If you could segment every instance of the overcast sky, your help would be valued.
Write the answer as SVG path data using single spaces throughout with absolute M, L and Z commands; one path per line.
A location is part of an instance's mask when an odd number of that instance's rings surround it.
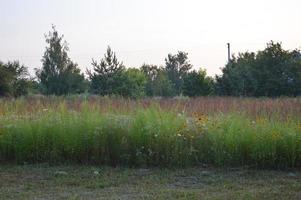
M 4 62 L 11 60 L 19 60 L 31 69 L 41 67 L 41 58 L 45 49 L 45 41 L 44 34 L 51 30 L 51 24 L 55 24 L 59 33 L 64 34 L 66 40 L 69 44 L 70 50 L 69 55 L 73 61 L 77 62 L 82 69 L 91 68 L 91 58 L 98 59 L 102 58 L 108 45 L 110 45 L 127 67 L 139 67 L 144 63 L 162 65 L 168 53 L 175 53 L 180 50 L 188 52 L 190 61 L 197 70 L 199 67 L 206 68 L 209 75 L 219 74 L 227 59 L 227 42 L 231 43 L 232 53 L 247 51 L 256 51 L 264 48 L 267 42 L 271 40 L 282 42 L 284 47 L 288 49 L 301 48 L 301 0 L 182 0 L 36 0 L 0 0 L 0 59 Z

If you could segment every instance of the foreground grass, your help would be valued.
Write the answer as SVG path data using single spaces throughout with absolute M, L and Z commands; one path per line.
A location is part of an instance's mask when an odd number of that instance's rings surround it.
M 239 113 L 218 114 L 209 116 L 197 113 L 193 116 L 188 116 L 184 113 L 177 113 L 172 111 L 164 111 L 158 106 L 147 108 L 138 108 L 134 111 L 124 113 L 107 111 L 102 113 L 98 108 L 85 102 L 79 105 L 77 110 L 69 109 L 66 103 L 63 102 L 53 107 L 44 108 L 36 106 L 36 109 L 25 113 L 15 113 L 14 109 L 0 116 L 0 162 L 26 163 L 40 163 L 45 162 L 54 164 L 61 163 L 85 163 L 102 164 L 114 166 L 118 165 L 127 166 L 187 166 L 199 166 L 204 163 L 219 166 L 251 166 L 261 168 L 278 168 L 301 167 L 301 132 L 300 119 L 290 118 L 285 120 L 271 119 L 260 116 L 254 119 Z
M 203 164 L 212 164 L 216 166 L 251 166 L 261 168 L 278 168 L 301 167 L 301 128 L 300 119 L 290 118 L 285 120 L 271 119 L 261 116 L 251 118 L 241 113 L 216 114 L 208 116 L 198 112 L 193 116 L 187 116 L 185 112 L 181 113 L 170 111 L 163 111 L 160 106 L 154 105 L 148 108 L 141 107 L 125 113 L 114 111 L 101 112 L 101 108 L 91 105 L 87 102 L 80 103 L 76 109 L 70 109 L 65 101 L 58 104 L 44 108 L 39 106 L 33 106 L 31 112 L 16 112 L 15 107 L 24 105 L 22 101 L 8 104 L 10 108 L 0 116 L 0 162 L 23 163 L 41 163 L 45 162 L 54 164 L 61 163 L 88 163 L 115 166 L 137 166 L 141 167 L 148 166 L 199 166 Z
M 0 168 L 0 199 L 109 199 L 187 199 L 191 200 L 196 199 L 249 199 L 281 199 L 301 199 L 301 171 L 274 171 L 250 170 L 239 168 L 226 169 L 212 168 L 166 169 L 159 169 L 155 168 L 145 169 L 113 168 L 106 167 L 102 168 L 94 166 L 60 166 L 52 167 L 39 165 L 17 166 L 2 165 Z

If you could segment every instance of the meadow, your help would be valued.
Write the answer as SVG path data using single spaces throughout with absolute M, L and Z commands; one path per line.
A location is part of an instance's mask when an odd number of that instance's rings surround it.
M 54 164 L 92 164 L 114 166 L 139 167 L 188 167 L 207 166 L 238 167 L 247 166 L 253 168 L 296 168 L 301 167 L 301 98 L 280 98 L 276 99 L 262 98 L 205 97 L 199 98 L 175 98 L 169 99 L 157 98 L 137 100 L 91 96 L 50 97 L 37 96 L 15 99 L 0 99 L 0 163 L 19 164 L 45 163 Z

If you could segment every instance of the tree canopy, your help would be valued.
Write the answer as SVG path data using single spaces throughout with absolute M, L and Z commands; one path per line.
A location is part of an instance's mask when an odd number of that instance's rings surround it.
M 214 80 L 206 75 L 206 71 L 201 69 L 198 70 L 200 71 L 196 71 L 194 70 L 190 72 L 186 75 L 184 79 L 183 90 L 183 94 L 186 96 L 194 97 L 199 96 L 204 96 L 211 95 L 213 94 L 214 86 Z
M 123 81 L 124 76 L 122 75 L 125 69 L 125 67 L 122 62 L 119 62 L 116 56 L 115 52 L 112 51 L 110 47 L 108 47 L 106 53 L 99 63 L 97 61 L 93 60 L 92 61 L 93 71 L 87 71 L 89 78 L 91 82 L 91 92 L 95 94 L 104 95 L 110 95 L 115 94 L 120 95 L 122 94 L 123 86 Z
M 183 52 L 179 51 L 176 55 L 168 54 L 168 56 L 165 60 L 165 70 L 170 81 L 171 81 L 173 90 L 175 95 L 181 95 L 183 91 L 182 92 L 184 81 L 184 79 L 188 72 L 192 67 L 192 66 L 189 62 L 188 57 L 188 53 Z
M 188 53 L 181 51 L 175 54 L 168 54 L 166 58 L 163 66 L 144 64 L 139 68 L 127 67 L 118 59 L 114 51 L 108 46 L 105 55 L 98 61 L 92 59 L 92 69 L 86 71 L 87 80 L 78 65 L 70 59 L 68 55 L 69 49 L 67 42 L 64 40 L 64 36 L 59 34 L 54 25 L 52 30 L 45 37 L 47 45 L 42 60 L 42 69 L 36 69 L 36 79 L 30 78 L 27 67 L 16 61 L 4 63 L 0 61 L 0 96 L 15 97 L 39 92 L 48 95 L 64 95 L 88 92 L 99 95 L 115 95 L 129 98 L 154 97 L 160 96 L 165 97 L 171 97 L 179 95 L 183 95 L 192 97 L 212 95 L 235 96 L 271 97 L 286 96 L 296 96 L 301 95 L 301 53 L 299 49 L 291 50 L 285 50 L 281 43 L 269 42 L 264 50 L 253 52 L 242 52 L 237 55 L 233 55 L 229 62 L 222 69 L 222 74 L 213 78 L 208 76 L 205 70 L 200 68 L 196 69 L 190 62 L 188 58 Z
M 4 63 L 0 61 L 0 96 L 12 96 L 17 97 L 22 95 L 26 95 L 28 92 L 29 83 L 28 70 L 24 65 L 22 65 L 17 61 L 10 62 Z
M 157 96 L 162 96 L 164 97 L 173 96 L 174 92 L 174 91 L 171 80 L 168 78 L 166 70 L 162 67 L 159 67 L 155 65 L 150 65 L 144 64 L 141 68 L 140 70 L 144 73 L 146 77 L 147 82 L 146 80 L 145 92 L 147 96 L 152 96 L 150 97 Z
M 237 57 L 233 56 L 231 60 L 222 70 L 222 75 L 215 78 L 217 81 L 216 87 L 218 95 L 243 96 L 257 96 L 255 97 L 263 96 L 274 97 L 283 95 L 284 96 L 296 96 L 301 94 L 301 54 L 299 50 L 288 51 L 283 49 L 281 43 L 275 43 L 271 41 L 264 50 L 254 53 L 245 52 L 247 53 L 240 53 Z
M 69 50 L 67 42 L 63 40 L 63 36 L 60 36 L 58 32 L 55 28 L 55 26 L 52 26 L 52 30 L 45 36 L 47 45 L 46 49 L 43 56 L 42 61 L 43 66 L 42 69 L 37 69 L 36 74 L 40 83 L 42 93 L 48 94 L 63 95 L 75 93 L 79 93 L 84 92 L 86 88 L 86 84 L 85 80 L 84 75 L 80 73 L 80 69 L 78 68 L 77 64 L 72 61 L 68 56 L 68 52 Z

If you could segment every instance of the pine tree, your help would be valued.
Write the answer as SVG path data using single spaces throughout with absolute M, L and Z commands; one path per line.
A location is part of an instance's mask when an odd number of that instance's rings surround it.
M 87 72 L 91 81 L 91 92 L 96 94 L 105 95 L 111 95 L 113 94 L 122 95 L 123 87 L 124 79 L 123 81 L 124 76 L 122 74 L 125 69 L 125 68 L 122 62 L 119 62 L 116 56 L 115 52 L 113 52 L 109 46 L 108 46 L 106 54 L 105 54 L 103 60 L 102 58 L 99 64 L 96 60 L 92 60 L 93 72 L 89 71 Z

